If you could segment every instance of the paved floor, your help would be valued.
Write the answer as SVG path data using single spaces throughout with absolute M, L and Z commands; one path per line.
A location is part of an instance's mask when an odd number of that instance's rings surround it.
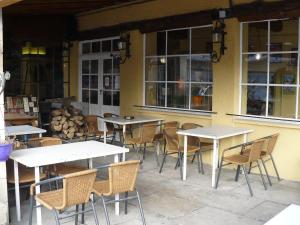
M 268 188 L 266 192 L 260 181 L 260 177 L 256 175 L 250 175 L 251 184 L 254 192 L 254 197 L 250 197 L 245 181 L 244 177 L 241 175 L 239 182 L 233 182 L 234 172 L 231 170 L 224 170 L 217 190 L 211 188 L 211 172 L 209 166 L 205 166 L 205 175 L 202 175 L 197 172 L 196 164 L 188 163 L 188 176 L 185 182 L 180 180 L 179 171 L 174 169 L 175 159 L 169 157 L 161 175 L 158 173 L 158 169 L 154 160 L 153 154 L 149 153 L 147 156 L 139 175 L 137 185 L 141 195 L 147 224 L 150 225 L 216 225 L 220 224 L 237 225 L 256 225 L 263 224 L 272 217 L 291 203 L 300 204 L 300 182 L 291 182 L 283 180 L 279 182 L 273 177 L 273 186 Z M 121 212 L 120 216 L 115 216 L 112 205 L 109 209 L 111 218 L 111 224 L 117 225 L 132 225 L 141 224 L 139 213 L 135 202 L 130 202 L 128 215 L 124 215 L 123 204 L 121 206 Z M 11 207 L 12 225 L 21 225 L 28 224 L 28 201 L 24 200 L 22 204 L 23 218 L 21 222 L 16 223 L 15 208 Z M 43 208 L 43 225 L 51 225 L 55 224 L 54 219 L 51 213 Z M 96 209 L 98 213 L 100 224 L 106 224 L 104 219 L 102 206 L 98 200 L 96 204 Z M 92 215 L 87 215 L 86 224 L 94 224 Z M 134 154 L 130 153 L 129 158 L 135 158 Z M 74 222 L 68 222 L 65 224 L 74 224 Z M 112 160 L 107 158 L 106 161 Z M 98 164 L 102 162 L 99 160 Z

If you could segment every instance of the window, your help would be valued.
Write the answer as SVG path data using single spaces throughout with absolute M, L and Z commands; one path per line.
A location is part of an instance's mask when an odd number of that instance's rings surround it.
M 264 117 L 274 117 L 298 119 L 299 115 L 298 105 L 299 99 L 299 52 L 298 48 L 299 42 L 299 19 L 292 19 L 290 20 L 274 20 L 254 22 L 246 22 L 241 24 L 242 33 L 241 42 L 242 46 L 241 59 L 241 103 L 240 114 L 256 115 Z
M 202 27 L 180 29 L 149 33 L 145 35 L 145 105 L 166 108 L 174 108 L 190 110 L 199 110 L 212 111 L 212 84 L 213 80 L 212 69 L 212 65 L 210 57 L 211 48 L 212 26 L 204 26 Z

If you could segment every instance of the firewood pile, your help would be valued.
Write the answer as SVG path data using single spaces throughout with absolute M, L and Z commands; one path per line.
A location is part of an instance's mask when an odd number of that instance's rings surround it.
M 74 107 L 70 106 L 70 107 L 62 109 L 56 109 L 51 112 L 52 117 L 51 124 L 51 129 L 54 135 L 54 136 L 58 136 L 59 138 L 66 139 L 79 138 L 84 136 L 86 132 L 86 124 L 83 116 L 80 110 L 74 108 Z

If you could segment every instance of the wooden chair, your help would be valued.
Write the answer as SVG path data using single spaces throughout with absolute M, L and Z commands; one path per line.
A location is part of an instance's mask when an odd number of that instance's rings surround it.
M 261 160 L 263 166 L 266 173 L 267 178 L 270 185 L 271 187 L 272 185 L 272 183 L 268 172 L 265 163 L 270 160 L 271 160 L 273 166 L 278 180 L 279 181 L 281 180 L 275 163 L 274 159 L 272 155 L 273 152 L 279 136 L 279 133 L 278 133 L 262 138 L 259 139 L 264 140 L 265 140 L 265 145 L 261 152 L 260 160 Z M 242 152 L 243 155 L 249 155 L 249 149 L 247 149 Z M 252 165 L 251 163 L 249 169 L 248 173 L 252 172 L 251 171 Z
M 166 150 L 164 153 L 163 159 L 159 172 L 161 174 L 166 158 L 167 155 L 177 154 L 178 156 L 179 162 L 178 160 L 175 167 L 176 169 L 179 163 L 180 169 L 181 180 L 183 178 L 183 174 L 182 170 L 183 160 L 182 161 L 184 149 L 183 146 L 179 146 L 179 138 L 177 132 L 177 128 L 173 127 L 170 128 L 165 128 L 164 131 L 164 136 L 166 140 Z M 200 150 L 199 145 L 194 146 L 192 145 L 188 145 L 187 148 L 187 152 L 188 156 L 196 154 L 197 155 L 198 163 L 198 170 L 200 174 L 200 161 L 199 152 Z
M 88 170 L 79 172 L 66 175 L 62 177 L 58 177 L 39 182 L 31 185 L 30 192 L 30 204 L 29 225 L 32 225 L 32 217 L 34 205 L 34 199 L 40 204 L 44 207 L 52 211 L 55 217 L 56 225 L 60 225 L 61 220 L 75 216 L 75 224 L 78 225 L 78 215 L 81 214 L 92 211 L 94 216 L 95 224 L 99 225 L 98 220 L 93 201 L 90 198 L 95 180 L 97 170 Z M 53 191 L 43 192 L 39 194 L 35 194 L 35 187 L 40 186 L 44 184 L 48 184 L 57 181 L 63 181 L 63 188 Z M 79 205 L 85 204 L 90 202 L 92 209 L 86 210 L 79 210 Z M 72 206 L 76 206 L 76 210 L 70 214 L 69 212 L 66 216 L 62 216 L 64 211 Z
M 96 181 L 93 189 L 93 193 L 100 197 L 101 197 L 103 205 L 107 223 L 107 225 L 110 225 L 110 221 L 106 205 L 112 203 L 116 202 L 116 200 L 106 200 L 105 197 L 112 196 L 116 194 L 120 194 L 124 193 L 126 196 L 118 201 L 125 201 L 125 214 L 127 214 L 128 200 L 132 200 L 137 199 L 138 201 L 140 213 L 142 220 L 143 225 L 146 225 L 142 206 L 139 194 L 136 188 L 136 180 L 139 168 L 140 161 L 136 160 L 131 160 L 133 161 L 129 161 L 118 163 L 112 164 L 108 166 L 103 167 L 99 167 L 99 169 L 103 168 L 108 167 L 108 173 L 109 175 L 108 180 Z M 135 192 L 135 195 L 131 196 L 127 196 L 129 192 Z
M 138 152 L 140 151 L 138 150 L 143 148 L 143 155 L 141 160 L 142 162 L 145 158 L 147 144 L 155 144 L 155 142 L 154 140 L 157 128 L 157 124 L 153 123 L 146 123 L 148 124 L 143 124 L 143 125 L 139 127 L 139 134 L 137 137 L 129 138 L 125 138 L 125 144 L 128 145 L 133 145 L 134 147 L 137 151 L 138 154 Z M 157 162 L 158 164 L 158 157 L 155 151 L 154 154 L 154 155 Z M 138 146 L 139 144 L 139 148 Z
M 195 137 L 188 137 L 188 145 L 193 146 L 199 146 L 200 150 L 199 149 L 199 154 L 201 165 L 201 170 L 202 174 L 204 174 L 204 170 L 202 153 L 206 152 L 207 151 L 211 151 L 213 148 L 213 144 L 210 142 L 205 142 L 200 140 L 202 139 Z M 202 128 L 203 126 L 198 124 L 192 123 L 185 123 L 183 124 L 182 125 L 182 129 L 185 130 L 198 128 Z M 195 158 L 197 155 L 198 154 L 194 154 L 192 161 L 193 164 Z
M 124 139 L 123 134 L 123 130 L 121 126 L 113 124 L 114 123 L 106 123 L 107 133 L 108 136 L 112 136 L 111 144 L 112 143 L 116 140 L 116 134 L 118 133 L 120 138 L 120 142 L 122 143 Z M 111 113 L 104 113 L 103 116 L 105 118 L 115 117 L 119 117 L 118 115 Z
M 100 141 L 102 136 L 104 136 L 104 132 L 99 130 L 98 127 L 98 116 L 96 115 L 89 115 L 85 116 L 85 119 L 87 131 L 86 136 L 86 140 L 92 138 L 93 138 Z
M 232 147 L 224 150 L 222 156 L 220 164 L 215 187 L 217 189 L 222 167 L 228 165 L 232 164 L 237 166 L 236 176 L 235 177 L 235 181 L 238 181 L 238 179 L 240 172 L 240 170 L 242 167 L 249 190 L 251 196 L 253 196 L 253 192 L 251 187 L 245 167 L 245 165 L 249 164 L 250 163 L 257 163 L 258 169 L 259 167 L 260 174 L 265 190 L 267 189 L 266 186 L 265 182 L 259 162 L 260 157 L 262 148 L 264 144 L 264 140 L 258 140 L 256 141 L 247 143 L 235 146 Z M 240 148 L 242 149 L 247 147 L 249 150 L 249 154 L 248 156 L 244 155 L 239 152 L 239 153 L 232 154 L 228 156 L 224 156 L 227 152 L 235 149 Z M 224 162 L 228 164 L 223 165 Z

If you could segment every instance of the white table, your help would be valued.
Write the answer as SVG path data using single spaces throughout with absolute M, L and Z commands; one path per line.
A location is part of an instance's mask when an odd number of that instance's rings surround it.
M 215 185 L 216 174 L 216 170 L 218 166 L 219 156 L 219 141 L 222 139 L 235 136 L 244 135 L 244 142 L 247 142 L 247 137 L 248 133 L 253 132 L 253 130 L 245 128 L 236 128 L 228 126 L 210 126 L 212 127 L 198 128 L 186 130 L 181 130 L 177 132 L 179 135 L 183 135 L 184 137 L 184 149 L 183 172 L 183 180 L 186 180 L 187 162 L 187 140 L 188 136 L 211 139 L 213 140 L 213 147 L 212 168 L 212 187 L 216 186 Z
M 300 206 L 298 205 L 292 204 L 290 205 L 278 214 L 268 221 L 265 225 L 299 225 L 300 223 Z
M 102 118 L 102 119 L 106 125 L 106 123 L 111 123 L 121 125 L 123 129 L 123 136 L 125 139 L 126 130 L 126 126 L 129 125 L 136 124 L 140 124 L 152 122 L 158 122 L 159 125 L 163 119 L 151 117 L 139 116 L 137 116 L 132 119 L 126 119 L 123 117 L 116 117 Z M 106 143 L 106 128 L 104 128 L 104 143 Z M 124 146 L 124 143 L 123 144 Z
M 9 156 L 14 162 L 15 188 L 17 218 L 19 222 L 21 219 L 20 201 L 19 188 L 19 179 L 18 162 L 24 165 L 35 169 L 35 182 L 40 182 L 40 167 L 60 163 L 75 161 L 80 160 L 89 159 L 89 168 L 93 168 L 93 164 L 92 160 L 93 158 L 109 156 L 114 155 L 114 162 L 119 162 L 119 154 L 124 154 L 130 150 L 125 148 L 107 144 L 102 143 L 95 141 L 88 141 L 84 142 L 79 142 L 67 144 L 33 148 L 15 151 Z M 36 210 L 37 210 L 37 225 L 42 225 L 41 209 L 39 206 Z M 119 203 L 116 203 L 115 208 L 117 214 L 119 214 Z M 39 185 L 36 189 L 36 194 L 40 193 L 40 188 Z M 119 199 L 119 195 L 116 195 L 116 199 Z
M 5 127 L 6 135 L 7 136 L 25 135 L 34 134 L 39 134 L 40 138 L 42 135 L 42 133 L 46 133 L 46 130 L 39 128 L 28 125 L 19 125 L 17 126 L 9 126 Z

